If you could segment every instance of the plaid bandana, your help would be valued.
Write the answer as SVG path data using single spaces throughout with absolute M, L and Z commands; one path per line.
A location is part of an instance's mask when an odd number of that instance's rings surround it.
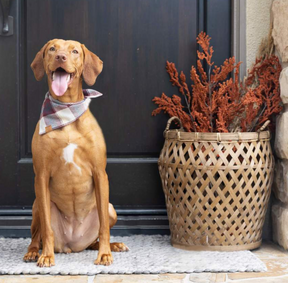
M 76 121 L 88 108 L 92 98 L 100 97 L 103 94 L 91 89 L 87 89 L 83 90 L 84 100 L 74 103 L 63 103 L 57 100 L 53 99 L 49 92 L 46 95 L 42 106 L 40 120 L 39 134 L 42 135 L 56 129 L 61 128 Z

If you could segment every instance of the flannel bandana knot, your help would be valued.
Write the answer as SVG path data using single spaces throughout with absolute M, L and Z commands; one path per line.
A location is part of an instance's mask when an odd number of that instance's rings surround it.
M 56 129 L 61 128 L 76 121 L 88 108 L 92 98 L 96 98 L 97 97 L 102 96 L 102 93 L 91 89 L 87 89 L 83 90 L 84 100 L 74 103 L 63 103 L 54 99 L 48 91 L 46 95 L 42 106 L 40 118 L 39 134 L 42 135 Z

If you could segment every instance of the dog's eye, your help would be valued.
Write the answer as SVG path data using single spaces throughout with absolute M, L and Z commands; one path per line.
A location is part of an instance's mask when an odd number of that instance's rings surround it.
M 75 54 L 78 54 L 78 51 L 76 50 L 71 51 Z
M 50 47 L 49 51 L 50 50 L 51 51 L 55 51 L 55 47 Z

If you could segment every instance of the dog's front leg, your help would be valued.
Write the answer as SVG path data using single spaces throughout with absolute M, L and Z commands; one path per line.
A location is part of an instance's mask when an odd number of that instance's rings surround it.
M 99 249 L 98 256 L 94 263 L 98 265 L 109 265 L 113 262 L 113 258 L 111 253 L 110 242 L 110 236 L 109 213 L 109 186 L 108 177 L 106 173 L 105 169 L 95 169 L 93 173 L 93 177 L 95 186 L 96 200 L 100 223 L 99 240 Z
M 37 262 L 38 267 L 49 267 L 55 265 L 54 250 L 54 238 L 53 231 L 51 227 L 50 201 L 49 180 L 49 175 L 43 173 L 37 174 L 36 172 L 35 181 L 35 192 L 38 205 L 41 228 L 42 249 L 42 253 Z

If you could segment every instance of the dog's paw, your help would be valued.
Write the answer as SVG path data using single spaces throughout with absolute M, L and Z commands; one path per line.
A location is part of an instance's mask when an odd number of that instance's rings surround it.
M 99 265 L 103 265 L 108 266 L 112 264 L 113 263 L 113 259 L 112 254 L 98 254 L 98 256 L 97 258 L 94 262 L 94 264 Z
M 127 247 L 124 243 L 119 243 L 115 242 L 117 243 L 112 243 L 110 244 L 111 250 L 111 251 L 116 252 L 125 252 L 129 251 L 128 245 Z
M 39 258 L 37 262 L 37 266 L 42 267 L 50 267 L 55 265 L 55 260 L 54 255 L 52 256 L 44 255 L 42 254 Z
M 24 261 L 27 262 L 36 262 L 40 256 L 41 255 L 37 252 L 39 251 L 29 251 L 31 252 L 27 252 L 23 258 Z

